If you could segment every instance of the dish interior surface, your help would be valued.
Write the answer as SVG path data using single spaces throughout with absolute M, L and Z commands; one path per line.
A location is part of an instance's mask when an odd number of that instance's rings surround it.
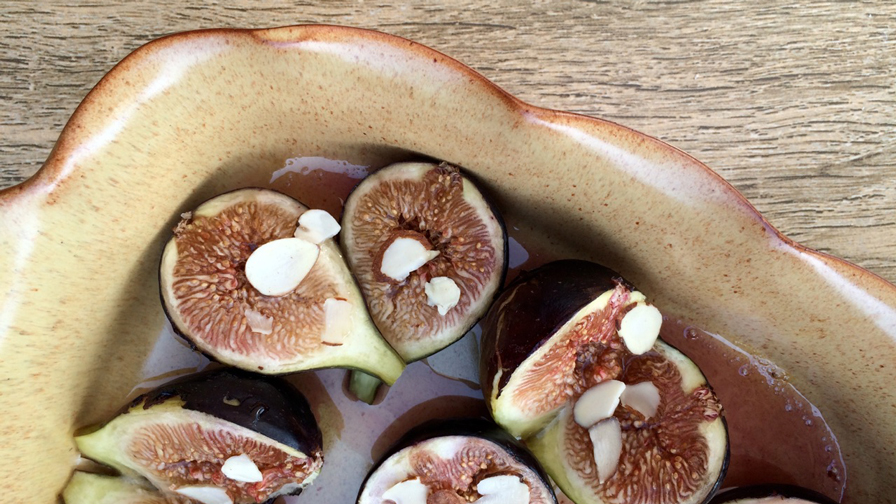
M 532 259 L 570 257 L 595 260 L 620 271 L 667 314 L 727 338 L 774 362 L 823 414 L 838 438 L 849 473 L 848 501 L 884 501 L 896 476 L 896 395 L 891 384 L 896 375 L 896 287 L 850 264 L 797 246 L 773 230 L 735 190 L 694 159 L 662 143 L 615 124 L 524 105 L 450 58 L 406 40 L 372 32 L 324 26 L 309 26 L 260 31 L 207 31 L 167 37 L 137 50 L 104 78 L 76 111 L 41 171 L 25 184 L 0 192 L 2 314 L 0 318 L 0 405 L 4 412 L 0 469 L 5 474 L 4 493 L 10 500 L 53 503 L 78 459 L 71 439 L 74 429 L 105 420 L 142 386 L 202 367 L 206 363 L 171 337 L 158 298 L 157 268 L 161 250 L 180 214 L 210 197 L 238 187 L 271 186 L 298 197 L 307 205 L 337 213 L 351 177 L 326 177 L 333 170 L 359 173 L 395 161 L 431 157 L 466 167 L 490 191 Z M 401 380 L 421 382 L 405 392 L 398 384 L 385 401 L 419 404 L 435 392 L 458 397 L 444 407 L 475 410 L 479 392 L 459 381 L 441 380 L 418 363 Z M 325 446 L 342 446 L 346 472 L 367 465 L 393 434 L 333 429 L 324 438 Z M 348 422 L 334 394 L 345 372 L 332 370 L 296 378 L 316 407 L 323 426 Z M 371 425 L 390 424 L 397 417 L 424 420 L 422 412 L 442 409 L 417 407 L 363 409 Z M 322 478 L 300 499 L 317 502 L 332 499 Z

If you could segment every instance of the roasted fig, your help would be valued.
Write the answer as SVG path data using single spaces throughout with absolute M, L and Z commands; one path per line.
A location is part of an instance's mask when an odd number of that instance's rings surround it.
M 188 498 L 206 504 L 233 504 L 265 502 L 278 496 L 298 493 L 315 479 L 323 463 L 321 434 L 307 400 L 293 387 L 283 380 L 224 369 L 171 382 L 137 398 L 115 418 L 94 432 L 76 437 L 75 441 L 84 456 L 112 467 L 130 478 L 145 478 L 167 496 Z
M 379 504 L 392 501 L 396 504 L 460 504 L 474 501 L 480 504 L 545 504 L 557 502 L 548 479 L 536 460 L 519 442 L 495 425 L 483 419 L 451 419 L 427 422 L 412 430 L 401 439 L 371 471 L 363 483 L 357 500 L 357 504 Z
M 560 488 L 578 504 L 641 502 L 701 504 L 717 490 L 728 464 L 728 438 L 720 403 L 696 365 L 676 350 L 657 339 L 663 318 L 657 309 L 646 302 L 645 296 L 612 271 L 589 261 L 555 261 L 520 277 L 500 296 L 486 318 L 482 338 L 481 379 L 486 400 L 496 421 L 512 434 L 526 438 L 527 444 Z
M 727 490 L 719 493 L 711 500 L 710 504 L 835 504 L 837 502 L 822 494 L 805 488 L 791 485 L 769 484 L 743 487 Z
M 332 238 L 339 229 L 338 223 L 322 210 L 310 210 L 294 199 L 273 191 L 261 189 L 243 189 L 216 197 L 183 215 L 163 253 L 160 268 L 160 287 L 163 304 L 175 330 L 203 352 L 220 362 L 255 372 L 275 374 L 325 367 L 343 367 L 361 369 L 391 384 L 403 370 L 404 363 L 381 337 L 368 314 L 359 290 Z
M 364 179 L 348 197 L 343 211 L 341 243 L 352 271 L 357 278 L 374 322 L 384 337 L 406 362 L 418 360 L 443 348 L 463 336 L 485 313 L 504 279 L 507 263 L 507 242 L 503 222 L 474 183 L 457 168 L 446 163 L 400 163 L 385 167 Z
M 125 478 L 81 472 L 75 472 L 62 494 L 65 504 L 194 504 L 198 502 L 184 497 L 168 496 L 151 487 Z

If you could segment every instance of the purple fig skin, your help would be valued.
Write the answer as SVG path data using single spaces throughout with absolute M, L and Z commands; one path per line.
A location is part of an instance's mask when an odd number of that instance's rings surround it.
M 521 274 L 497 299 L 484 319 L 481 343 L 480 380 L 484 396 L 488 403 L 493 394 L 494 378 L 499 370 L 503 371 L 498 392 L 505 386 L 518 366 L 544 343 L 577 312 L 604 293 L 621 285 L 632 288 L 619 274 L 599 264 L 582 260 L 561 260 L 546 264 L 532 271 Z
M 801 487 L 792 485 L 773 484 L 760 485 L 741 487 L 725 491 L 717 494 L 708 504 L 737 504 L 739 501 L 747 499 L 758 499 L 772 497 L 783 497 L 787 499 L 798 499 L 819 504 L 837 504 L 837 502 L 818 492 Z
M 224 368 L 188 376 L 162 385 L 134 399 L 122 413 L 139 406 L 146 410 L 172 399 L 178 399 L 183 402 L 182 408 L 208 414 L 256 432 L 310 456 L 319 456 L 322 452 L 322 435 L 308 401 L 297 389 L 282 379 L 258 375 L 233 369 Z

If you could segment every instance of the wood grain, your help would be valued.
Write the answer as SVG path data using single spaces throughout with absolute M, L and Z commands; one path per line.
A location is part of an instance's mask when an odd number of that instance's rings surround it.
M 138 1 L 32 3 L 0 0 L 0 131 L 0 188 L 18 183 L 36 171 L 47 156 L 64 123 L 87 92 L 114 64 L 140 45 L 167 33 L 211 27 L 267 27 L 303 23 L 329 23 L 371 28 L 414 39 L 465 62 L 512 93 L 533 104 L 601 117 L 630 126 L 673 144 L 707 163 L 746 195 L 777 229 L 807 246 L 848 259 L 896 282 L 896 11 L 896 2 L 809 1 L 793 3 L 759 0 L 754 2 L 613 0 L 531 2 L 462 0 L 450 6 L 439 2 L 396 3 L 383 1 L 273 2 L 234 1 L 226 3 Z

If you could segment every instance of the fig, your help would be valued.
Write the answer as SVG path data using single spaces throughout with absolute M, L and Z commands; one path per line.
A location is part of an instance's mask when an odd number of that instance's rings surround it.
M 75 472 L 62 494 L 65 504 L 193 504 L 197 502 L 184 497 L 169 497 L 148 486 L 124 478 L 81 472 Z
M 406 362 L 422 359 L 459 339 L 484 315 L 504 280 L 507 266 L 507 238 L 502 220 L 473 181 L 458 168 L 446 163 L 399 163 L 382 168 L 365 178 L 350 194 L 345 204 L 342 220 L 341 244 L 350 267 L 358 280 L 372 318 L 383 336 Z
M 499 425 L 523 439 L 557 484 L 576 504 L 641 502 L 699 504 L 713 495 L 724 476 L 729 455 L 727 430 L 719 401 L 694 363 L 658 338 L 663 315 L 646 301 L 646 297 L 615 272 L 589 261 L 565 260 L 551 263 L 521 276 L 499 296 L 482 325 L 481 381 L 488 408 Z
M 712 499 L 710 504 L 837 504 L 835 501 L 818 492 L 797 486 L 776 484 L 767 484 L 735 488 L 721 492 Z
M 397 504 L 460 504 L 474 501 L 483 504 L 556 504 L 557 500 L 547 477 L 535 458 L 515 439 L 493 423 L 480 418 L 433 420 L 413 429 L 395 444 L 368 474 L 359 492 L 357 504 L 378 504 L 391 501 Z
M 277 374 L 327 367 L 343 367 L 361 369 L 391 384 L 403 370 L 404 363 L 381 337 L 367 312 L 361 293 L 332 237 L 338 232 L 339 224 L 324 211 L 309 209 L 294 199 L 271 190 L 249 188 L 230 192 L 207 201 L 194 210 L 183 215 L 162 255 L 159 280 L 163 305 L 175 331 L 201 351 L 217 361 L 243 369 L 266 374 Z
M 322 436 L 310 407 L 304 396 L 288 383 L 279 379 L 228 369 L 223 369 L 183 378 L 161 386 L 137 398 L 113 419 L 95 431 L 75 437 L 77 446 L 85 457 L 110 466 L 129 478 L 145 478 L 169 498 L 187 498 L 205 504 L 234 504 L 266 502 L 279 496 L 299 493 L 316 478 L 323 464 Z

